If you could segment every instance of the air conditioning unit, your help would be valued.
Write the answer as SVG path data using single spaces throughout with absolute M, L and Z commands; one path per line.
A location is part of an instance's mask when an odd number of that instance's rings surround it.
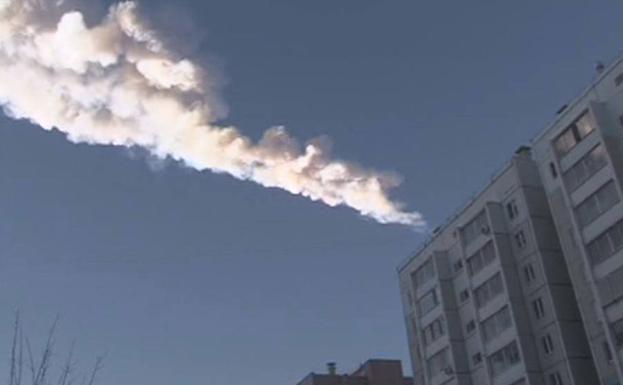
M 481 227 L 481 233 L 486 235 L 490 233 L 490 229 L 489 226 L 486 225 Z

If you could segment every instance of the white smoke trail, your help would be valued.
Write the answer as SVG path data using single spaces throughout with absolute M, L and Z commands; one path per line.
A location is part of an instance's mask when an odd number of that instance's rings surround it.
M 97 25 L 87 27 L 83 14 L 77 11 L 66 12 L 63 0 L 0 0 L 0 103 L 8 116 L 18 119 L 27 119 L 47 130 L 56 129 L 64 133 L 70 141 L 131 147 L 139 146 L 162 158 L 169 157 L 196 169 L 224 173 L 268 187 L 276 187 L 332 206 L 345 205 L 382 223 L 396 223 L 419 227 L 425 226 L 420 213 L 402 211 L 402 206 L 388 198 L 388 191 L 400 183 L 396 176 L 364 169 L 354 164 L 332 159 L 327 146 L 322 145 L 322 141 L 312 141 L 302 146 L 281 127 L 270 128 L 256 144 L 233 127 L 220 127 L 215 124 L 220 106 L 209 97 L 212 88 L 209 74 L 192 61 L 182 58 L 166 47 L 156 31 L 151 29 L 141 17 L 135 2 L 128 1 L 112 6 L 107 16 Z

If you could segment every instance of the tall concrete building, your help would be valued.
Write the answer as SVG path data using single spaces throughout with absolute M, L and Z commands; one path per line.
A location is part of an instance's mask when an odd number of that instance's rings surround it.
M 600 66 L 598 78 L 581 96 L 560 111 L 555 121 L 532 141 L 532 149 L 522 147 L 501 173 L 457 215 L 436 231 L 428 242 L 398 270 L 416 385 L 462 384 L 481 385 L 623 385 L 623 58 L 606 69 Z
M 416 385 L 454 384 L 459 385 L 584 385 L 597 383 L 597 377 L 571 284 L 537 167 L 528 148 L 521 148 L 510 162 L 476 198 L 434 235 L 430 241 L 399 270 L 400 279 Z
M 395 360 L 372 359 L 367 361 L 356 370 L 349 374 L 338 374 L 335 363 L 329 363 L 327 373 L 323 374 L 311 373 L 298 383 L 298 385 L 413 385 L 413 378 L 403 376 L 402 365 L 400 361 Z
M 623 198 L 622 180 L 623 176 L 623 58 L 602 73 L 587 90 L 561 112 L 553 124 L 533 140 L 534 156 L 538 164 L 572 281 L 601 384 L 606 385 L 623 384 Z

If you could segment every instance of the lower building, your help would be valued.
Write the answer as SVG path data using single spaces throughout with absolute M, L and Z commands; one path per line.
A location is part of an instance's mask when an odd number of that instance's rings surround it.
M 298 385 L 413 385 L 413 379 L 410 377 L 403 377 L 402 363 L 398 360 L 371 359 L 364 363 L 356 370 L 349 374 L 338 374 L 336 368 L 335 363 L 329 363 L 327 373 L 321 374 L 311 373 L 298 383 Z

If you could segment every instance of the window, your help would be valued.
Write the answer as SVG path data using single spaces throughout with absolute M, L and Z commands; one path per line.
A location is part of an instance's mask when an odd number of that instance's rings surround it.
M 577 119 L 575 124 L 577 131 L 579 135 L 580 141 L 591 133 L 594 129 L 594 124 L 589 114 L 585 112 L 581 117 Z
M 444 321 L 443 317 L 439 317 L 424 328 L 422 332 L 424 345 L 426 346 L 430 344 L 438 339 L 444 335 L 445 335 L 445 330 Z
M 623 84 L 623 73 L 618 75 L 617 75 L 614 81 L 615 82 L 615 86 L 619 86 L 619 85 Z
M 520 361 L 519 350 L 515 341 L 497 351 L 488 357 L 489 365 L 491 369 L 492 376 L 496 376 L 502 373 Z
M 511 220 L 517 217 L 519 213 L 517 205 L 515 200 L 513 198 L 506 206 L 507 210 L 507 214 L 509 218 Z
M 499 335 L 504 331 L 511 327 L 512 323 L 510 312 L 508 307 L 506 306 L 499 311 L 494 314 L 482 322 L 482 329 L 484 340 L 487 342 L 491 340 Z
M 532 302 L 533 309 L 535 314 L 536 319 L 541 319 L 545 314 L 543 303 L 541 298 L 539 298 Z
M 482 362 L 482 354 L 479 352 L 472 356 L 472 361 L 473 365 L 477 365 Z
M 557 178 L 558 174 L 555 164 L 552 162 L 550 162 L 549 165 L 551 174 L 554 179 Z
M 593 266 L 598 264 L 608 259 L 623 247 L 623 220 L 621 220 L 606 230 L 592 241 L 587 244 L 587 251 L 590 259 Z
M 549 375 L 549 379 L 550 385 L 564 385 L 562 378 L 559 372 L 556 372 Z
M 450 367 L 449 362 L 448 352 L 448 348 L 445 348 L 431 357 L 427 360 L 427 364 L 429 379 L 431 379 L 443 372 L 447 372 Z
M 470 333 L 474 331 L 476 327 L 475 321 L 472 319 L 467 323 L 466 328 L 467 332 Z
M 472 220 L 468 224 L 464 226 L 462 230 L 462 234 L 465 245 L 468 245 L 484 232 L 487 232 L 489 228 L 485 210 L 483 210 Z
M 589 134 L 594 130 L 594 125 L 587 111 L 585 112 L 558 137 L 554 142 L 554 147 L 559 156 L 565 155 Z
M 523 230 L 519 230 L 515 235 L 515 238 L 516 244 L 519 249 L 523 249 L 527 244 L 527 242 L 525 234 Z
M 417 308 L 420 316 L 424 315 L 436 307 L 439 303 L 437 294 L 435 288 L 426 294 L 418 300 Z
M 475 289 L 474 293 L 476 301 L 478 308 L 482 307 L 494 298 L 501 294 L 504 289 L 500 273 L 497 274 L 482 284 L 482 285 Z
M 620 199 L 613 181 L 610 180 L 576 207 L 576 213 L 581 226 L 585 227 L 616 204 L 618 203 Z
M 534 269 L 531 263 L 527 263 L 523 268 L 524 278 L 527 284 L 528 283 L 529 283 L 535 279 L 536 277 Z
M 603 341 L 602 346 L 604 354 L 608 363 L 612 363 L 613 361 L 613 356 L 612 351 L 608 342 L 607 341 Z
M 543 347 L 544 352 L 548 355 L 552 353 L 554 349 L 553 342 L 553 341 L 550 334 L 548 334 L 540 339 Z
M 574 191 L 588 179 L 607 164 L 607 157 L 604 146 L 600 144 L 594 148 L 564 173 L 563 177 L 569 191 Z
M 459 295 L 460 301 L 461 302 L 465 302 L 468 298 L 469 300 L 469 292 L 466 288 L 465 290 L 462 290 Z
M 413 275 L 413 279 L 415 287 L 419 287 L 423 285 L 435 277 L 435 269 L 434 264 L 432 258 L 431 258 L 421 266 L 417 269 Z
M 495 251 L 492 240 L 488 242 L 488 243 L 467 260 L 470 275 L 474 275 L 492 262 L 495 258 Z
M 611 324 L 612 329 L 616 342 L 618 346 L 623 346 L 623 319 L 621 319 Z
M 454 266 L 454 271 L 456 272 L 460 271 L 463 267 L 463 261 L 460 259 L 456 261 L 453 266 Z

